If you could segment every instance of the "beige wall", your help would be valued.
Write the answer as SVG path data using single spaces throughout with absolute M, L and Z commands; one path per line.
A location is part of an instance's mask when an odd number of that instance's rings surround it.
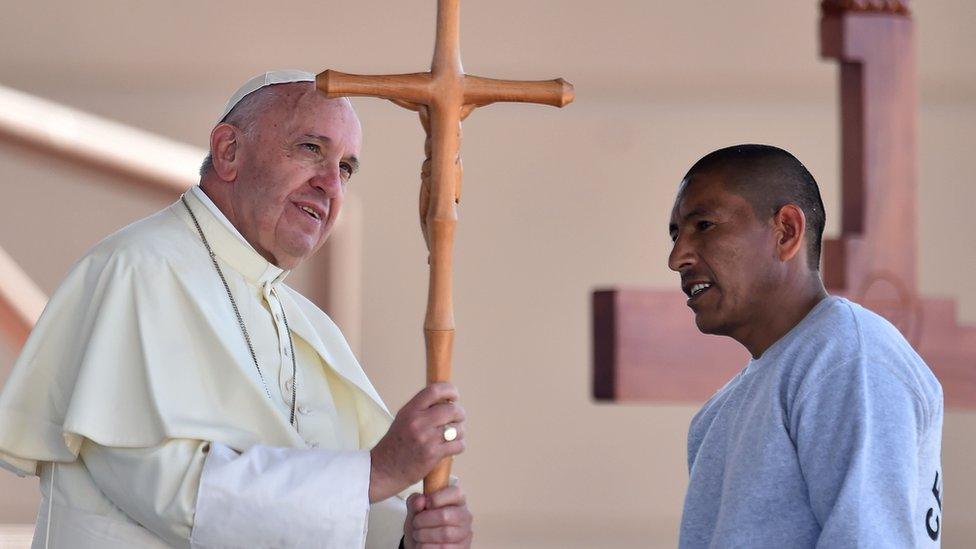
M 456 254 L 456 378 L 470 417 L 469 452 L 456 463 L 477 517 L 479 547 L 674 547 L 685 482 L 685 431 L 695 405 L 597 405 L 589 400 L 589 291 L 607 284 L 677 286 L 664 261 L 670 244 L 664 229 L 677 179 L 694 160 L 715 147 L 742 141 L 774 142 L 797 153 L 822 184 L 832 234 L 838 229 L 836 68 L 816 57 L 816 1 L 665 2 L 609 1 L 465 2 L 462 27 L 465 67 L 470 73 L 519 78 L 565 77 L 577 85 L 578 101 L 564 110 L 503 104 L 476 112 L 465 124 L 465 182 Z M 0 83 L 115 118 L 201 147 L 225 97 L 245 78 L 268 67 L 333 68 L 355 72 L 409 72 L 426 67 L 432 42 L 433 2 L 288 2 L 274 9 L 261 2 L 98 3 L 96 7 L 63 2 L 6 7 L 0 26 Z M 401 405 L 422 383 L 423 350 L 420 333 L 426 286 L 425 254 L 414 211 L 422 135 L 414 116 L 382 101 L 358 100 L 366 134 L 363 171 L 353 181 L 364 215 L 362 360 L 391 407 Z M 968 160 L 976 140 L 976 72 L 971 63 L 976 15 L 965 0 L 918 3 L 921 286 L 927 294 L 957 297 L 962 321 L 976 324 L 976 254 L 967 220 L 976 195 Z M 9 148 L 0 148 L 0 243 L 49 292 L 82 251 L 109 232 L 166 204 L 172 197 L 125 193 L 103 178 Z M 945 422 L 946 547 L 967 547 L 976 537 L 976 481 L 969 463 L 975 449 L 976 412 L 950 411 Z M 16 497 L 0 495 L 0 522 L 31 520 Z M 14 355 L 3 348 L 0 363 L 5 372 Z M 0 474 L 0 494 L 6 494 L 12 477 Z

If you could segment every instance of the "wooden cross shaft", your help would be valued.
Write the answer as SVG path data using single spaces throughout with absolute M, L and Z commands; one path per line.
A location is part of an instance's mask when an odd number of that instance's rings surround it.
M 461 64 L 459 44 L 459 0 L 438 0 L 435 49 L 430 71 L 425 73 L 363 76 L 327 70 L 317 75 L 317 88 L 328 97 L 369 96 L 387 99 L 401 106 L 418 112 L 427 135 L 425 147 L 426 158 L 421 173 L 420 212 L 421 227 L 429 252 L 430 277 L 427 309 L 424 327 L 427 357 L 427 384 L 450 380 L 454 330 L 452 291 L 452 254 L 462 174 L 460 156 L 461 122 L 476 108 L 497 102 L 529 102 L 562 107 L 574 100 L 573 86 L 561 79 L 546 81 L 521 81 L 501 80 L 465 75 Z M 447 486 L 450 470 L 450 459 L 446 459 L 424 479 L 425 494 Z

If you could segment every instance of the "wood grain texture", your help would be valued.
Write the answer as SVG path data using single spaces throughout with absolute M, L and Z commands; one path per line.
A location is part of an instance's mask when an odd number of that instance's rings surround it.
M 476 108 L 497 102 L 526 102 L 562 107 L 574 99 L 573 86 L 562 79 L 528 82 L 492 79 L 464 74 L 460 56 L 459 35 L 460 9 L 459 0 L 438 0 L 435 46 L 430 71 L 426 73 L 363 76 L 327 70 L 317 75 L 317 88 L 328 97 L 355 95 L 387 99 L 402 107 L 418 112 L 426 134 L 425 150 L 426 158 L 421 168 L 420 209 L 421 229 L 429 251 L 428 261 L 430 269 L 427 310 L 425 324 L 427 384 L 449 380 L 455 327 L 452 295 L 454 234 L 457 221 L 457 204 L 460 200 L 462 172 L 460 155 L 461 123 Z M 424 491 L 428 494 L 447 485 L 451 462 L 447 458 L 424 479 Z

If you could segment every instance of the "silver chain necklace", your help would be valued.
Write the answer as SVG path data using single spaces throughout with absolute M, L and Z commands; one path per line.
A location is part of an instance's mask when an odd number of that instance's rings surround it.
M 181 200 L 186 208 L 195 226 L 222 283 L 234 311 L 255 367 L 269 400 L 274 401 L 262 371 L 258 363 L 252 343 L 241 314 L 227 282 L 218 263 L 215 255 L 195 215 L 186 200 L 185 196 L 181 196 Z M 290 424 L 295 426 L 296 422 L 297 368 L 293 341 L 284 308 L 280 307 L 282 316 L 288 336 L 293 369 L 290 420 Z

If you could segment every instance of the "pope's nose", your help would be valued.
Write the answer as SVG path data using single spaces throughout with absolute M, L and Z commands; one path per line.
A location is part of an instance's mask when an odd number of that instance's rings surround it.
M 314 188 L 322 192 L 330 198 L 334 198 L 340 195 L 342 191 L 342 180 L 339 169 L 332 169 L 322 170 L 309 180 L 309 184 Z

